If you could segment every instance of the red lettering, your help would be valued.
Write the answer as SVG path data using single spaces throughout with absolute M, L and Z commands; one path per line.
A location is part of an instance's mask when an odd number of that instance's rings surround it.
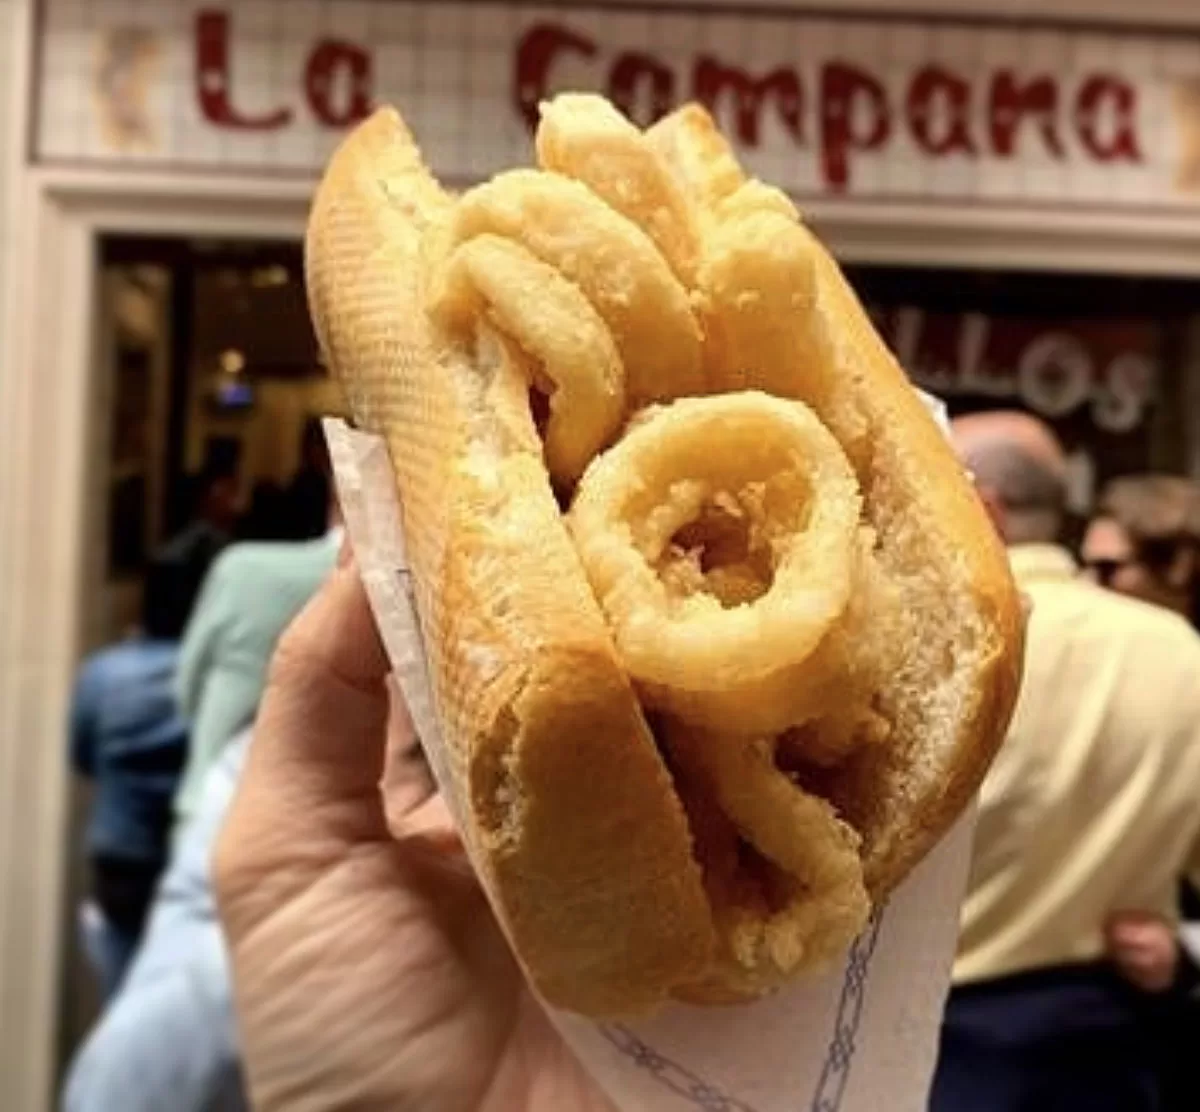
M 530 131 L 536 130 L 539 120 L 539 105 L 549 92 L 549 75 L 551 66 L 558 54 L 565 51 L 571 51 L 590 58 L 596 53 L 595 42 L 555 24 L 543 23 L 532 27 L 523 35 L 518 45 L 514 70 L 512 91 L 515 105 Z
M 643 126 L 648 126 L 667 114 L 673 108 L 675 80 L 670 68 L 651 55 L 639 52 L 625 52 L 617 57 L 609 74 L 608 89 L 609 98 L 627 117 Z M 644 98 L 640 91 L 647 85 L 649 101 L 640 112 L 639 104 Z
M 318 43 L 309 56 L 305 72 L 305 89 L 308 105 L 318 121 L 326 127 L 345 128 L 365 118 L 371 112 L 373 69 L 371 57 L 366 50 L 354 44 L 338 40 L 326 39 Z M 340 71 L 344 72 L 348 81 L 347 95 L 341 105 L 334 104 L 334 86 Z
M 703 55 L 696 61 L 693 72 L 693 96 L 716 116 L 718 112 L 718 102 L 726 91 L 733 94 L 738 138 L 745 145 L 758 146 L 764 103 L 769 96 L 774 99 L 783 124 L 797 144 L 803 142 L 802 119 L 803 100 L 800 82 L 794 70 L 781 67 L 756 80 L 737 67 L 727 67 L 711 56 Z
M 874 78 L 856 67 L 836 62 L 823 65 L 821 79 L 821 135 L 823 170 L 826 180 L 835 191 L 845 190 L 849 181 L 849 152 L 877 150 L 890 136 L 891 122 L 886 94 L 881 84 Z M 867 126 L 858 128 L 855 117 L 861 118 L 865 113 Z
M 232 106 L 230 86 L 230 19 L 226 12 L 215 10 L 203 10 L 196 16 L 194 85 L 201 112 L 208 121 L 216 126 L 241 130 L 273 130 L 286 125 L 292 118 L 291 110 L 285 107 L 257 116 L 240 113 Z
M 1103 162 L 1122 160 L 1137 162 L 1142 158 L 1136 134 L 1136 92 L 1127 82 L 1113 75 L 1093 75 L 1082 84 L 1076 97 L 1075 118 L 1078 135 L 1086 150 L 1097 160 Z M 1111 127 L 1108 134 L 1101 134 L 1102 120 L 1106 106 L 1111 114 Z
M 976 152 L 969 130 L 969 117 L 971 93 L 969 84 L 951 71 L 937 65 L 928 65 L 919 70 L 910 84 L 907 97 L 907 116 L 910 129 L 919 147 L 930 155 L 942 155 L 957 153 L 973 156 Z M 946 122 L 943 127 L 938 128 L 939 106 L 943 106 Z
M 1039 77 L 1019 87 L 1012 70 L 1001 70 L 994 75 L 990 91 L 989 118 L 992 149 L 998 155 L 1009 158 L 1015 154 L 1017 133 L 1025 117 L 1031 115 L 1036 118 L 1039 131 L 1047 149 L 1054 158 L 1061 159 L 1066 156 L 1057 127 L 1058 89 L 1056 81 L 1049 77 Z

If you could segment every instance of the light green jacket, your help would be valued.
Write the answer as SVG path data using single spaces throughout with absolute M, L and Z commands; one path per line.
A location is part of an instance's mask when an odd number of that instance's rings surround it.
M 182 711 L 191 723 L 188 758 L 174 804 L 177 829 L 193 815 L 206 774 L 228 741 L 246 726 L 254 716 L 264 688 L 268 665 L 279 637 L 333 568 L 340 539 L 338 530 L 307 542 L 237 544 L 223 551 L 210 570 L 184 635 L 177 677 L 177 695 Z

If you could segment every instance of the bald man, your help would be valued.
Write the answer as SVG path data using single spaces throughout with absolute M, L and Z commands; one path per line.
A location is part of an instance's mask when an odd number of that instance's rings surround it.
M 1146 1112 L 1162 1108 L 1152 1027 L 1162 1011 L 1162 998 L 1133 988 L 1105 959 L 1106 935 L 1115 919 L 1140 915 L 1174 917 L 1177 878 L 1200 867 L 1200 640 L 1182 618 L 1103 590 L 1080 577 L 1069 553 L 1057 544 L 1064 518 L 1066 463 L 1061 447 L 1047 427 L 1022 413 L 1002 412 L 963 418 L 954 424 L 955 443 L 1009 548 L 1016 579 L 1032 601 L 1024 684 L 1010 733 L 981 792 L 976 842 L 931 1108 L 936 1112 Z

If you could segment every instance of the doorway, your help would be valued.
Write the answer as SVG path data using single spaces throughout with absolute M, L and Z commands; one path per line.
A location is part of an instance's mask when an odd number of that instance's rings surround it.
M 325 531 L 324 504 L 314 514 L 295 483 L 317 419 L 341 412 L 338 390 L 321 369 L 305 302 L 301 247 L 297 241 L 103 235 L 97 240 L 93 421 L 87 475 L 81 656 L 137 635 L 146 571 L 151 560 L 201 522 L 225 541 L 301 539 Z M 82 837 L 91 801 L 88 781 L 70 776 L 66 881 L 62 905 L 58 1066 L 59 1076 L 98 1013 L 96 978 L 84 954 L 76 927 L 90 888 Z

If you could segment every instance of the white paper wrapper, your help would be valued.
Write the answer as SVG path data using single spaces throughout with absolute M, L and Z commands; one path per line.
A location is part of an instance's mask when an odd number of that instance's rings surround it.
M 785 1112 L 917 1112 L 925 1108 L 954 948 L 974 817 L 968 814 L 910 877 L 849 951 L 842 966 L 763 1001 L 730 1008 L 669 1007 L 650 1021 L 608 1025 L 549 1009 L 550 1018 L 622 1112 Z M 386 448 L 382 441 L 331 420 L 325 425 L 346 525 L 388 653 L 436 779 L 445 788 L 449 784 L 444 751 L 430 688 L 403 538 L 400 509 Z M 944 427 L 944 411 L 931 398 L 930 404 Z M 453 812 L 454 792 L 444 792 Z

